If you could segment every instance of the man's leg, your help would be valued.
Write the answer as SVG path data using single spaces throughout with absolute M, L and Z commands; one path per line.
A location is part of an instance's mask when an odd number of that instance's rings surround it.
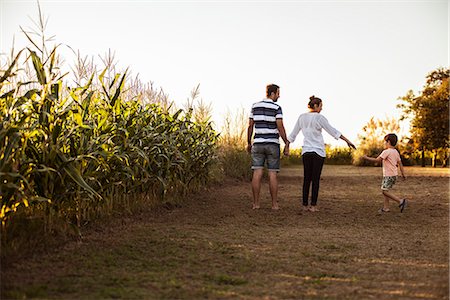
M 279 210 L 277 194 L 278 196 L 278 187 L 277 174 L 280 169 L 280 146 L 277 144 L 272 144 L 266 146 L 267 152 L 267 161 L 269 181 L 269 187 L 272 200 L 272 209 Z
M 253 174 L 252 182 L 253 202 L 253 209 L 259 209 L 260 207 L 260 197 L 261 181 L 263 174 L 263 170 L 262 168 L 260 169 L 254 169 Z
M 269 187 L 272 200 L 272 209 L 276 210 L 280 209 L 279 208 L 277 197 L 278 189 L 277 172 L 275 171 L 270 171 L 268 172 L 269 176 Z

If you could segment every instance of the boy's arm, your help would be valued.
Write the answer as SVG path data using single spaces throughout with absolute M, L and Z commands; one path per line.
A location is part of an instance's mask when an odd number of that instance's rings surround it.
M 406 180 L 406 174 L 405 176 L 403 165 L 401 161 L 401 159 L 398 164 L 399 168 L 400 168 L 401 174 L 404 180 L 405 178 Z
M 372 162 L 380 162 L 382 161 L 382 157 L 380 156 L 376 157 L 378 158 L 369 157 L 365 155 L 363 155 L 363 159 L 365 159 Z

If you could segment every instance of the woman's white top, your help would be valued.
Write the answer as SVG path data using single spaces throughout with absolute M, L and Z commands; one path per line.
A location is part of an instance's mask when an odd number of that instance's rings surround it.
M 341 134 L 340 132 L 330 125 L 328 121 L 324 116 L 319 113 L 314 112 L 310 112 L 301 114 L 298 119 L 293 130 L 288 137 L 289 142 L 293 143 L 295 140 L 299 132 L 302 131 L 304 136 L 302 150 L 302 155 L 307 152 L 314 152 L 322 157 L 326 157 L 324 140 L 322 134 L 322 128 L 333 137 L 337 140 L 340 138 Z

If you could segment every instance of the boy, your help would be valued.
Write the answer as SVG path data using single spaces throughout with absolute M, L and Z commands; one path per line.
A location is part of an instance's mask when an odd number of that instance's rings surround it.
M 389 200 L 391 199 L 399 203 L 400 212 L 403 212 L 407 204 L 407 199 L 401 199 L 391 193 L 390 191 L 395 183 L 398 175 L 398 171 L 397 167 L 399 167 L 402 175 L 403 179 L 406 179 L 400 157 L 399 152 L 395 149 L 398 139 L 396 135 L 391 133 L 384 137 L 384 144 L 385 150 L 376 158 L 369 157 L 364 154 L 363 158 L 369 161 L 376 162 L 382 162 L 383 170 L 383 178 L 381 188 L 382 192 L 384 196 L 384 206 L 378 211 L 381 213 L 390 211 L 389 206 Z

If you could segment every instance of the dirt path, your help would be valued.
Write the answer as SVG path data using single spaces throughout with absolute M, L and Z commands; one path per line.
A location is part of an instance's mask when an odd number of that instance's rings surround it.
M 376 212 L 382 202 L 379 190 L 381 169 L 377 168 L 359 168 L 325 165 L 323 174 L 319 203 L 321 211 L 317 213 L 303 213 L 299 204 L 302 168 L 285 168 L 280 175 L 280 211 L 271 211 L 267 182 L 263 186 L 262 210 L 252 211 L 250 183 L 230 182 L 199 194 L 175 209 L 160 209 L 128 219 L 107 228 L 88 230 L 82 243 L 70 243 L 45 255 L 38 255 L 7 270 L 2 270 L 2 298 L 21 297 L 92 299 L 107 298 L 183 299 L 213 298 L 278 299 L 449 299 L 449 170 L 406 168 L 410 176 L 407 181 L 398 183 L 395 192 L 411 198 L 411 204 L 402 215 L 393 207 L 393 212 L 380 215 Z

